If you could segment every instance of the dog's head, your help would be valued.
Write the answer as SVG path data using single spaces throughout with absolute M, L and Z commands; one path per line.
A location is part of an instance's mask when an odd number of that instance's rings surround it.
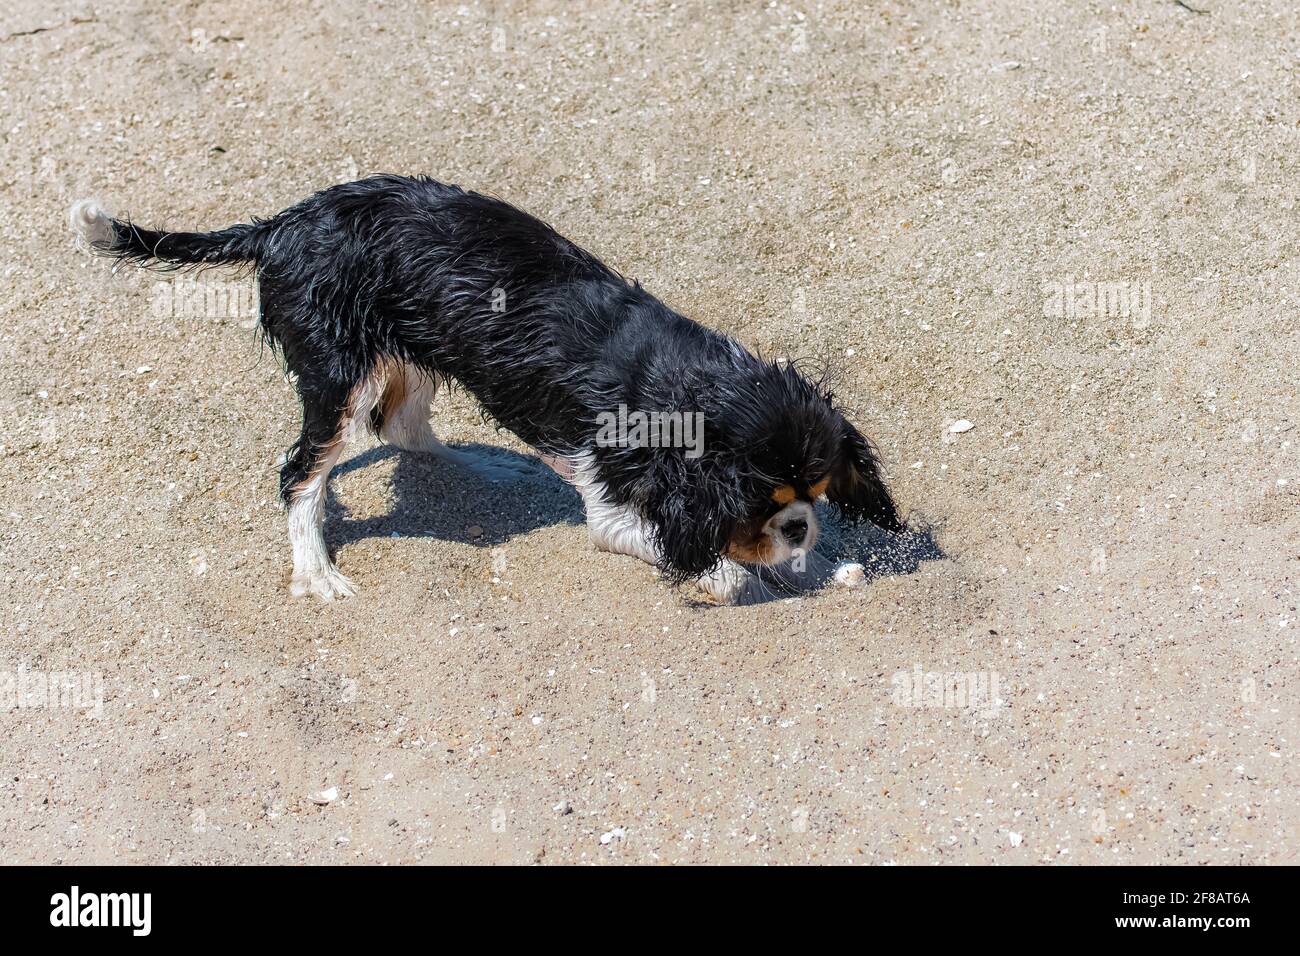
M 723 556 L 751 565 L 780 565 L 813 548 L 819 535 L 814 503 L 823 494 L 854 522 L 866 520 L 893 532 L 903 529 L 870 442 L 842 415 L 829 392 L 802 376 L 792 365 L 768 363 L 747 355 L 742 367 L 720 373 L 704 387 L 690 389 L 701 412 L 703 441 L 694 456 L 685 450 L 662 446 L 644 460 L 636 503 L 652 524 L 664 571 L 680 582 L 712 570 Z

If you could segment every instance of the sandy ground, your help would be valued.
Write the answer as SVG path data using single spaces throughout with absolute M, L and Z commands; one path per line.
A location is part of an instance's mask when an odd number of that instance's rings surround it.
M 0 759 L 0 859 L 6 862 L 437 862 L 1296 863 L 1299 855 L 1297 337 L 1300 13 L 1286 0 L 1118 3 L 382 3 L 223 0 L 178 5 L 9 0 L 0 16 Z M 86 194 L 153 226 L 212 228 L 274 212 L 320 187 L 376 171 L 421 172 L 504 196 L 547 219 L 685 312 L 771 354 L 830 360 L 842 399 L 884 451 L 900 503 L 934 534 L 876 558 L 871 586 L 737 609 L 703 606 L 638 562 L 589 548 L 577 496 L 547 471 L 493 490 L 439 463 L 360 446 L 335 479 L 327 534 L 360 596 L 333 606 L 291 600 L 275 460 L 296 433 L 294 394 L 235 307 L 178 308 L 183 289 L 89 259 L 71 243 L 64 211 Z M 459 397 L 438 400 L 434 424 L 450 442 L 528 452 Z M 205 290 L 244 306 L 251 283 L 212 272 Z M 39 689 L 53 674 L 85 682 L 54 696 Z

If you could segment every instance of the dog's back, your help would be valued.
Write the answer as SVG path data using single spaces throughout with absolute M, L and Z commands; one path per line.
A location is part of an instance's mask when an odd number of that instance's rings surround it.
M 154 231 L 108 215 L 97 204 L 82 202 L 73 208 L 73 222 L 98 253 L 163 269 L 250 263 L 256 268 L 263 330 L 308 389 L 324 393 L 346 391 L 384 361 L 396 359 L 465 386 L 495 420 L 541 451 L 563 452 L 578 441 L 583 408 L 574 395 L 573 368 L 594 365 L 619 325 L 635 314 L 657 326 L 656 335 L 670 335 L 672 325 L 694 326 L 537 218 L 501 200 L 425 178 L 381 175 L 324 190 L 268 219 L 207 233 Z M 570 382 L 570 390 L 550 388 L 557 380 Z

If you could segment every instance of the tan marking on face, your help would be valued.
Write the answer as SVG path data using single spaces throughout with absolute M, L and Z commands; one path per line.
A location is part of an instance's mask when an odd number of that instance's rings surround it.
M 783 506 L 792 502 L 796 496 L 795 490 L 791 485 L 783 484 L 774 489 L 771 495 L 772 501 L 779 505 Z
M 810 487 L 809 492 L 811 498 L 815 500 L 825 493 L 830 483 L 830 479 L 828 475 Z
M 774 556 L 775 545 L 771 537 L 764 533 L 765 520 L 757 519 L 740 528 L 727 547 L 726 556 L 742 562 L 754 564 L 765 564 L 771 561 Z

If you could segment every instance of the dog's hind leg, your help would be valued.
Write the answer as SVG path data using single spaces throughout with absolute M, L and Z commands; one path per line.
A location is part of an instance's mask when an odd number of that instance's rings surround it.
M 379 396 L 376 381 L 371 376 L 350 389 L 333 386 L 300 386 L 304 417 L 301 437 L 291 450 L 281 473 L 281 494 L 288 507 L 288 529 L 293 557 L 291 592 L 294 596 L 313 594 L 327 601 L 354 595 L 356 586 L 341 573 L 330 559 L 323 534 L 324 509 L 330 472 L 337 463 L 348 441 L 355 437 L 357 423 L 366 421 Z
M 382 440 L 403 450 L 430 454 L 469 470 L 482 477 L 494 481 L 516 477 L 522 472 L 508 465 L 484 462 L 448 447 L 437 438 L 430 422 L 430 407 L 439 385 L 435 375 L 410 364 L 393 360 L 382 363 L 384 382 L 382 396 L 371 417 Z

